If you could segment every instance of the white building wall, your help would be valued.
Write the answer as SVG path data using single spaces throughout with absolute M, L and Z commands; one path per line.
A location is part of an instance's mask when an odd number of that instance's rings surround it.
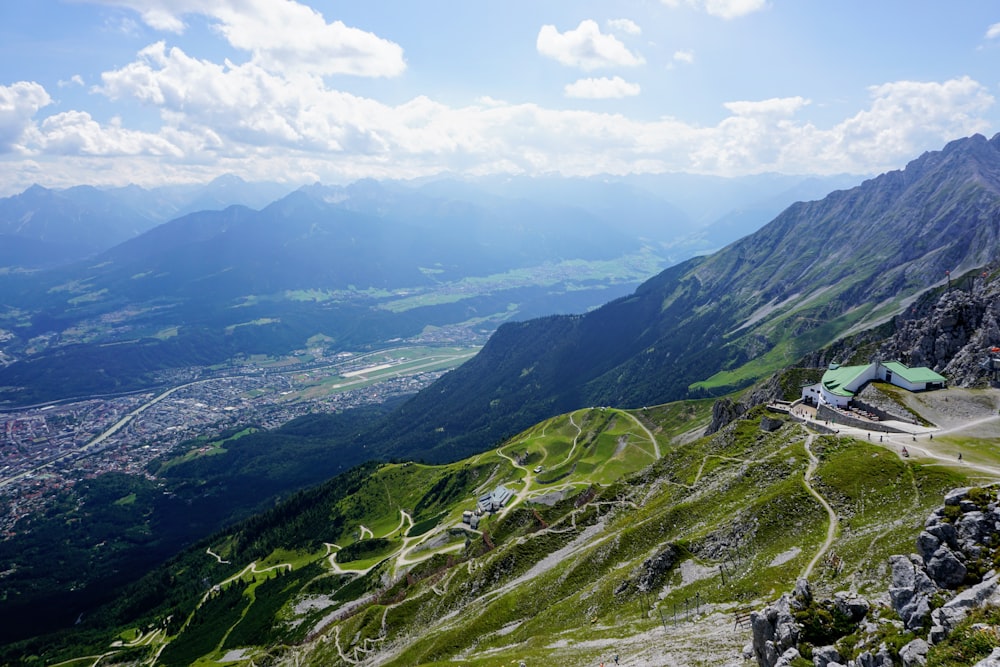
M 825 386 L 822 390 L 822 398 L 823 402 L 838 407 L 843 408 L 848 406 L 852 398 L 834 394 L 825 389 Z
M 821 383 L 816 383 L 818 384 L 803 387 L 802 389 L 801 398 L 813 405 L 818 405 L 821 399 Z
M 845 388 L 855 394 L 865 383 L 873 380 L 877 377 L 884 378 L 884 367 L 873 363 L 853 381 L 848 385 Z M 878 375 L 879 372 L 883 372 L 883 375 Z
M 880 380 L 887 381 L 894 385 L 908 390 L 914 392 L 926 390 L 926 383 L 913 383 L 908 381 L 897 373 L 892 373 L 891 380 L 887 380 L 887 374 L 890 369 L 880 365 L 878 369 L 878 377 Z

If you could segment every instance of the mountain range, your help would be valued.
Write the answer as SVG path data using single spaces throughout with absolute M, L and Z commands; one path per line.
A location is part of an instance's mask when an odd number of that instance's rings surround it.
M 971 270 L 995 269 L 1000 253 L 1000 134 L 989 140 L 980 135 L 950 142 L 943 150 L 926 153 L 899 171 L 890 172 L 816 201 L 793 204 L 760 230 L 711 255 L 695 257 L 670 268 L 641 285 L 635 292 L 583 315 L 559 316 L 502 325 L 477 356 L 405 404 L 374 438 L 389 443 L 403 433 L 418 442 L 432 460 L 444 460 L 479 449 L 547 417 L 591 404 L 634 407 L 691 397 L 718 396 L 746 386 L 849 333 L 863 330 L 893 318 L 921 293 Z
M 474 328 L 474 338 L 490 333 L 500 322 L 557 313 L 582 312 L 630 291 L 649 274 L 709 246 L 725 242 L 728 232 L 692 231 L 691 215 L 633 183 L 550 178 L 543 186 L 523 180 L 471 182 L 441 179 L 419 183 L 361 181 L 345 186 L 306 185 L 259 208 L 251 207 L 281 186 L 249 183 L 225 176 L 200 189 L 172 187 L 148 191 L 133 187 L 105 191 L 83 187 L 58 192 L 37 187 L 0 202 L 0 231 L 12 234 L 4 252 L 13 264 L 0 273 L 0 404 L 17 405 L 156 386 L 165 370 L 221 363 L 239 355 L 292 353 L 319 335 L 341 350 L 367 349 L 420 334 L 426 327 L 459 326 Z M 757 177 L 761 195 L 773 203 L 817 185 L 812 181 Z M 164 217 L 199 205 L 218 205 L 236 202 L 219 209 L 201 210 L 163 221 Z M 745 185 L 730 200 L 745 204 L 751 195 Z M 57 254 L 53 238 L 64 244 Z
M 996 317 L 968 317 L 969 326 L 951 340 L 936 344 L 962 309 L 982 313 L 994 307 L 1000 232 L 1000 136 L 959 139 L 905 167 L 828 196 L 792 205 L 758 231 L 706 256 L 695 256 L 665 270 L 635 290 L 583 315 L 554 315 L 501 325 L 476 357 L 366 427 L 346 429 L 320 444 L 333 456 L 345 452 L 447 463 L 480 456 L 406 483 L 423 466 L 392 465 L 393 477 L 371 477 L 371 466 L 300 495 L 265 517 L 217 535 L 140 584 L 150 597 L 120 600 L 111 612 L 117 624 L 144 614 L 146 626 L 120 636 L 131 651 L 201 626 L 171 649 L 173 664 L 225 647 L 241 619 L 270 613 L 241 602 L 242 589 L 228 599 L 204 591 L 217 573 L 231 583 L 248 571 L 253 584 L 270 568 L 303 570 L 267 604 L 328 594 L 337 603 L 355 601 L 326 621 L 348 621 L 336 632 L 358 633 L 334 655 L 318 649 L 314 661 L 361 661 L 395 627 L 416 634 L 434 628 L 426 642 L 396 636 L 400 665 L 473 658 L 473 627 L 486 628 L 487 646 L 506 645 L 507 634 L 528 642 L 534 635 L 525 620 L 543 613 L 524 601 L 532 596 L 519 586 L 524 572 L 542 558 L 573 557 L 570 569 L 545 569 L 546 590 L 561 602 L 541 637 L 581 626 L 579 610 L 614 616 L 618 602 L 647 610 L 623 616 L 633 620 L 652 611 L 642 593 L 664 584 L 691 583 L 672 567 L 689 557 L 713 564 L 748 541 L 755 543 L 754 568 L 734 588 L 742 597 L 763 594 L 756 587 L 765 571 L 803 540 L 813 546 L 821 539 L 812 520 L 798 521 L 787 540 L 777 529 L 812 500 L 801 484 L 819 466 L 826 492 L 850 512 L 864 512 L 866 490 L 889 479 L 877 503 L 891 509 L 900 487 L 938 492 L 966 478 L 898 464 L 895 456 L 835 438 L 823 441 L 820 462 L 786 419 L 763 415 L 779 431 L 773 438 L 757 408 L 706 439 L 710 398 L 732 394 L 803 359 L 904 351 L 942 369 L 973 346 L 993 345 Z M 44 274 L 51 283 L 19 283 L 24 304 L 35 298 L 51 299 L 50 323 L 77 308 L 97 314 L 106 302 L 117 308 L 139 296 L 121 281 L 142 281 L 172 271 L 174 291 L 155 304 L 170 312 L 212 312 L 204 291 L 226 295 L 218 317 L 235 304 L 254 317 L 254 302 L 228 274 L 241 275 L 258 289 L 294 289 L 295 271 L 267 284 L 267 265 L 236 263 L 267 251 L 281 257 L 276 236 L 265 221 L 286 214 L 293 239 L 333 236 L 341 246 L 403 210 L 434 210 L 433 218 L 447 220 L 450 206 L 367 181 L 350 190 L 313 185 L 258 211 L 238 205 L 215 213 L 192 214 L 105 252 L 97 262 Z M 534 475 L 560 493 L 551 512 L 536 506 L 469 538 L 458 570 L 445 554 L 416 570 L 378 569 L 392 545 L 460 516 L 461 504 L 496 482 L 525 483 Z M 913 537 L 896 533 L 898 524 L 876 521 L 845 543 L 852 563 L 868 567 L 874 536 L 892 533 L 897 545 Z M 467 258 L 445 242 L 431 270 L 405 274 L 402 282 L 457 272 Z M 265 455 L 268 439 L 247 437 L 201 463 L 222 470 L 241 455 L 242 442 Z M 577 253 L 599 252 L 602 230 L 596 215 L 572 240 Z M 363 488 L 387 491 L 387 512 L 369 516 L 351 497 Z M 355 574 L 322 570 L 332 551 L 357 543 L 344 562 L 359 562 Z M 454 220 L 482 220 L 486 249 L 506 239 L 489 236 L 489 213 L 460 205 Z M 852 476 L 837 477 L 850 461 L 879 459 L 859 487 Z M 514 228 L 534 245 L 558 247 L 541 229 Z M 960 383 L 985 383 L 987 371 L 965 362 Z M 773 395 L 793 399 L 799 374 L 792 371 Z M 624 452 L 662 461 L 648 468 L 623 466 Z M 208 274 L 199 260 L 222 257 L 235 268 Z M 932 500 L 922 495 L 906 512 L 913 526 Z M 437 547 L 458 550 L 465 535 L 445 531 Z M 598 536 L 602 507 L 615 507 L 611 530 Z M 6 385 L 31 363 L 12 363 L 0 379 Z M 446 622 L 461 609 L 478 621 L 467 627 Z M 232 237 L 244 252 L 226 255 L 227 229 L 245 231 Z M 714 492 L 738 491 L 731 506 L 724 510 Z M 297 644 L 314 636 L 296 633 L 267 636 Z M 70 347 L 49 358 L 52 366 L 67 363 Z M 973 308 L 953 288 L 982 296 Z M 502 606 L 474 606 L 481 592 Z M 116 345 L 99 363 L 128 354 Z M 324 429 L 324 417 L 310 417 L 311 432 Z M 634 445 L 645 438 L 654 450 L 636 454 Z M 566 217 L 563 236 L 580 216 Z M 324 618 L 308 618 L 317 633 Z M 233 567 L 206 573 L 212 563 Z M 417 608 L 434 599 L 427 616 Z
M 4 250 L 0 256 L 0 265 L 33 268 L 64 264 L 90 256 L 143 233 L 168 220 L 194 211 L 219 209 L 236 204 L 252 207 L 262 206 L 289 192 L 291 188 L 271 183 L 248 183 L 232 175 L 217 178 L 208 184 L 164 186 L 148 190 L 133 185 L 119 188 L 101 189 L 90 186 L 77 186 L 61 190 L 55 190 L 36 185 L 17 195 L 0 199 L 0 235 L 10 243 L 34 243 L 29 253 Z

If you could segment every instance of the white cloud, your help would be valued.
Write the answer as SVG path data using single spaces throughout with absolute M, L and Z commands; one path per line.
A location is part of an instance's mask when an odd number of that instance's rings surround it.
M 798 96 L 786 98 L 775 98 L 759 101 L 737 101 L 724 103 L 724 107 L 737 116 L 773 115 L 790 116 L 803 107 L 809 104 L 809 100 Z
M 182 157 L 183 151 L 161 135 L 129 130 L 122 127 L 119 119 L 115 119 L 109 125 L 101 126 L 87 112 L 71 111 L 50 116 L 43 121 L 39 129 L 39 143 L 42 149 L 49 154 L 64 155 L 107 156 L 130 155 L 166 156 Z
M 637 66 L 646 62 L 641 56 L 633 53 L 620 41 L 612 35 L 602 34 L 597 23 L 592 20 L 583 20 L 577 28 L 561 33 L 552 25 L 545 25 L 540 29 L 536 42 L 538 52 L 567 66 L 578 67 L 585 70 L 619 66 Z
M 695 55 L 693 51 L 687 50 L 679 50 L 674 53 L 672 58 L 673 62 L 677 62 L 685 64 L 693 64 L 695 60 Z
M 566 97 L 589 99 L 599 99 L 620 98 L 638 95 L 640 91 L 640 85 L 628 82 L 616 76 L 612 78 L 605 77 L 581 79 L 564 87 Z
M 986 39 L 992 39 L 997 38 L 1000 34 L 1000 23 L 994 23 L 988 27 L 986 34 Z
M 639 35 L 642 33 L 640 26 L 630 19 L 624 18 L 612 19 L 607 22 L 610 29 L 632 35 Z
M 69 80 L 59 80 L 57 83 L 58 87 L 63 88 L 71 86 L 85 86 L 84 81 L 82 77 L 78 74 L 72 76 Z
M 158 43 L 146 48 L 134 63 L 104 74 L 99 92 L 113 99 L 134 99 L 160 111 L 161 127 L 156 131 L 137 131 L 120 121 L 102 122 L 79 110 L 37 119 L 41 109 L 52 101 L 40 85 L 24 82 L 0 89 L 0 146 L 13 157 L 0 160 L 0 181 L 5 188 L 24 187 L 40 179 L 38 170 L 12 155 L 29 153 L 48 183 L 155 183 L 167 180 L 202 180 L 227 171 L 253 178 L 283 177 L 338 182 L 364 177 L 407 178 L 449 171 L 473 174 L 558 172 L 568 175 L 654 171 L 687 171 L 731 175 L 772 171 L 791 173 L 872 173 L 900 166 L 924 150 L 937 149 L 953 138 L 989 130 L 985 115 L 995 102 L 985 87 L 967 77 L 941 82 L 891 82 L 870 88 L 870 104 L 829 127 L 818 127 L 802 114 L 813 105 L 802 97 L 732 101 L 723 106 L 729 115 L 708 127 L 669 117 L 643 121 L 615 113 L 556 109 L 489 98 L 458 108 L 421 96 L 395 106 L 326 87 L 322 77 L 268 72 L 254 62 L 215 64 Z M 637 93 L 639 87 L 617 77 L 584 79 L 566 87 L 567 96 L 602 97 Z
M 666 5 L 673 8 L 677 8 L 683 4 L 702 10 L 711 15 L 727 19 L 735 18 L 765 9 L 768 5 L 766 0 L 660 0 Z
M 966 76 L 941 83 L 902 81 L 873 86 L 869 89 L 873 100 L 871 108 L 860 112 L 835 127 L 836 146 L 833 151 L 856 161 L 878 161 L 883 155 L 912 156 L 926 144 L 988 130 L 990 124 L 983 119 L 984 114 L 996 101 L 983 85 Z
M 53 102 L 44 87 L 37 83 L 21 81 L 8 86 L 0 85 L 0 154 L 23 149 L 20 143 L 33 125 L 33 118 L 38 110 Z
M 198 0 L 96 0 L 105 4 L 129 8 L 139 13 L 145 23 L 154 29 L 178 33 L 184 30 L 183 16 L 189 14 L 204 15 L 216 21 L 215 28 L 233 47 L 251 53 L 254 61 L 264 68 L 274 71 L 306 70 L 317 75 L 342 74 L 377 77 L 399 76 L 406 68 L 402 48 L 397 44 L 366 31 L 347 26 L 339 20 L 329 23 L 316 10 L 292 0 L 215 0 L 209 3 Z

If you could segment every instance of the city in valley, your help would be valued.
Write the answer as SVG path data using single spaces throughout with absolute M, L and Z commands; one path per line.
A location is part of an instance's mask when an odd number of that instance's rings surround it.
M 253 359 L 221 368 L 190 368 L 172 372 L 158 389 L 112 397 L 95 397 L 0 412 L 0 538 L 16 534 L 18 520 L 44 508 L 58 491 L 69 488 L 79 480 L 114 471 L 150 476 L 146 466 L 154 459 L 180 449 L 198 448 L 193 438 L 209 438 L 236 427 L 274 428 L 310 412 L 331 412 L 382 402 L 392 397 L 414 393 L 475 354 L 479 347 L 465 335 L 438 335 L 372 352 L 348 352 L 331 350 L 319 345 L 281 359 Z

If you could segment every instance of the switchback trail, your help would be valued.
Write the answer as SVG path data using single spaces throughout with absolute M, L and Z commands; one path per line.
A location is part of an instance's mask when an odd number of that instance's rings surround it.
M 815 436 L 810 433 L 805 440 L 804 447 L 810 461 L 804 476 L 804 484 L 809 492 L 825 509 L 828 515 L 829 521 L 826 538 L 823 544 L 806 567 L 800 577 L 806 579 L 810 577 L 815 566 L 828 551 L 833 544 L 839 525 L 839 521 L 836 514 L 825 498 L 816 491 L 810 482 L 820 461 L 812 451 L 810 446 Z

